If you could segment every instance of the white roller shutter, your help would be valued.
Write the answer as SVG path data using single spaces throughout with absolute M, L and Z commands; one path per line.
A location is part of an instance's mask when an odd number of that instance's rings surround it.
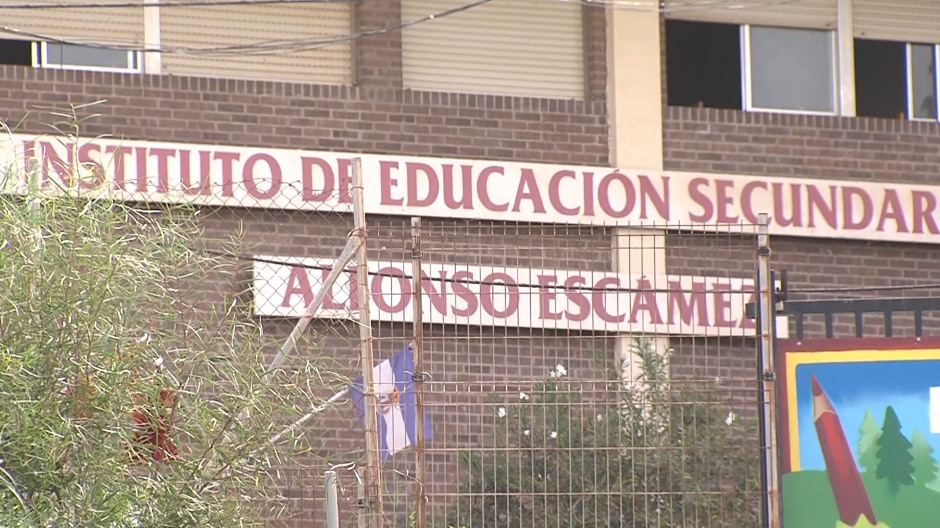
M 163 3 L 160 9 L 161 45 L 169 51 L 163 55 L 163 72 L 173 74 L 264 80 L 346 84 L 351 82 L 352 74 L 351 44 L 349 40 L 311 49 L 296 51 L 296 41 L 306 39 L 318 39 L 351 33 L 351 4 L 344 2 L 273 4 L 174 7 Z M 277 41 L 293 48 L 259 54 L 254 51 L 200 53 L 191 55 L 174 53 L 172 49 L 187 48 L 213 48 L 244 45 L 271 41 Z
M 935 0 L 853 0 L 853 27 L 855 36 L 873 39 L 921 43 L 940 43 L 940 3 Z
M 737 24 L 744 24 L 817 29 L 835 29 L 837 14 L 836 0 L 799 0 L 788 2 L 777 0 L 741 0 L 706 2 L 704 6 L 702 0 L 666 0 L 666 17 L 670 19 Z
M 102 7 L 100 8 L 58 8 L 24 9 L 6 8 L 0 9 L 0 25 L 53 39 L 59 38 L 103 44 L 144 45 L 144 11 L 142 7 Z M 62 0 L 31 0 L 24 2 L 17 0 L 0 0 L 0 7 L 4 4 L 14 4 L 23 5 L 62 4 Z M 3 32 L 0 38 L 39 40 L 29 35 Z M 98 4 L 117 3 L 127 4 L 126 0 L 95 0 Z
M 584 62 L 581 2 L 564 2 L 556 0 L 494 0 L 489 3 L 442 18 L 422 23 L 403 29 L 403 82 L 406 89 L 568 98 L 584 98 Z M 466 0 L 402 0 L 402 20 L 406 22 L 466 4 Z

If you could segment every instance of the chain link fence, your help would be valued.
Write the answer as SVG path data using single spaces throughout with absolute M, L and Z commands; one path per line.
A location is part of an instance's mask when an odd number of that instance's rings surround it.
M 756 247 L 757 226 L 671 226 L 667 229 L 438 219 L 365 214 L 361 197 L 369 194 L 370 174 L 359 175 L 354 159 L 337 161 L 251 149 L 230 151 L 94 139 L 10 135 L 8 160 L 45 182 L 143 204 L 154 210 L 182 203 L 195 213 L 200 234 L 191 251 L 211 255 L 221 264 L 194 287 L 207 295 L 195 309 L 226 314 L 224 303 L 248 307 L 267 363 L 284 380 L 281 413 L 263 417 L 270 435 L 255 447 L 288 446 L 289 450 L 265 460 L 279 492 L 265 509 L 273 525 L 310 526 L 327 522 L 325 473 L 336 472 L 340 526 L 362 524 L 377 506 L 386 526 L 507 527 L 757 527 L 762 515 L 759 354 L 754 321 L 745 317 L 745 305 L 756 300 L 757 251 L 729 260 L 727 248 Z

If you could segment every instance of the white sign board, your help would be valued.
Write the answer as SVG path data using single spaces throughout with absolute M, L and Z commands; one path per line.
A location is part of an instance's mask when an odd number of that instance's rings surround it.
M 930 390 L 929 400 L 930 424 L 930 432 L 933 434 L 940 434 L 940 387 L 931 387 Z
M 476 326 L 500 326 L 608 332 L 711 336 L 755 336 L 754 321 L 745 317 L 745 304 L 756 300 L 753 280 L 686 276 L 641 277 L 614 273 L 434 264 L 422 266 L 422 302 L 424 322 Z M 305 259 L 258 256 L 254 264 L 254 313 L 261 316 L 299 317 L 320 289 L 334 262 L 330 259 Z M 400 262 L 369 262 L 370 310 L 374 320 L 413 322 L 411 264 Z M 357 318 L 358 301 L 354 267 L 350 267 L 334 285 L 316 316 L 320 318 Z M 779 337 L 787 337 L 787 322 L 782 317 L 777 325 Z M 288 262 L 293 265 L 274 264 L 270 262 Z
M 366 213 L 379 214 L 570 224 L 674 226 L 698 230 L 757 224 L 759 212 L 770 214 L 770 234 L 810 237 L 940 244 L 940 187 L 891 183 L 646 171 L 600 167 L 566 166 L 520 162 L 450 159 L 132 141 L 98 140 L 83 142 L 73 149 L 60 139 L 17 135 L 0 139 L 0 168 L 26 168 L 28 159 L 37 159 L 45 186 L 74 187 L 86 194 L 107 193 L 116 198 L 155 202 L 192 203 L 223 206 L 349 212 L 351 158 L 362 158 Z M 24 192 L 23 170 L 17 170 L 6 186 L 7 192 Z M 82 176 L 73 182 L 67 161 L 74 155 L 83 166 Z

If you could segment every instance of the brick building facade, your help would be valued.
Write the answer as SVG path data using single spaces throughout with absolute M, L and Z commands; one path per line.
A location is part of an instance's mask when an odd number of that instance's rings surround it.
M 366 35 L 350 40 L 348 83 L 277 81 L 262 69 L 233 78 L 176 74 L 167 60 L 161 73 L 126 73 L 0 64 L 0 119 L 24 134 L 46 133 L 53 116 L 44 107 L 78 105 L 101 99 L 102 104 L 78 112 L 101 114 L 82 124 L 82 137 L 104 135 L 142 141 L 363 154 L 547 164 L 575 167 L 619 167 L 625 171 L 661 171 L 715 176 L 784 177 L 799 183 L 814 179 L 917 184 L 936 193 L 940 141 L 936 120 L 919 122 L 886 118 L 766 112 L 671 103 L 667 13 L 662 15 L 593 6 L 575 9 L 583 36 L 583 90 L 578 98 L 547 97 L 524 93 L 467 93 L 410 88 L 405 60 L 416 49 L 402 44 L 410 29 L 373 32 L 402 22 L 404 8 L 398 0 L 374 0 L 352 4 L 349 28 Z M 454 497 L 461 472 L 455 450 L 477 444 L 485 437 L 491 413 L 480 394 L 461 394 L 454 387 L 502 387 L 501 392 L 514 394 L 558 364 L 565 364 L 573 377 L 587 384 L 602 378 L 593 356 L 603 349 L 608 367 L 614 364 L 617 335 L 531 328 L 425 325 L 426 368 L 444 389 L 428 397 L 438 450 L 430 454 L 428 492 L 437 508 Z M 619 272 L 610 243 L 617 230 L 610 226 L 426 217 L 423 224 L 425 260 L 442 264 Z M 940 281 L 939 248 L 932 243 L 902 243 L 875 239 L 789 236 L 779 227 L 772 238 L 774 268 L 789 270 L 791 289 L 899 286 Z M 225 238 L 240 223 L 252 253 L 285 257 L 336 257 L 351 227 L 350 217 L 316 212 L 230 207 L 214 209 L 204 222 L 209 238 Z M 662 262 L 630 272 L 753 279 L 756 263 L 754 237 L 672 231 L 659 242 L 646 242 Z M 751 411 L 756 403 L 757 356 L 754 339 L 672 336 L 667 343 L 677 351 L 672 366 L 677 374 L 719 379 L 740 390 Z M 409 216 L 370 215 L 370 257 L 380 261 L 409 261 Z M 316 441 L 340 463 L 362 448 L 362 436 L 349 408 L 317 423 Z M 324 349 L 351 375 L 357 366 L 355 326 L 315 324 L 326 338 Z M 322 466 L 299 468 L 291 490 L 300 522 L 316 515 Z M 377 361 L 409 342 L 414 330 L 404 322 L 374 323 Z M 403 460 L 388 475 L 400 508 L 415 491 L 401 475 L 413 469 L 413 461 Z M 265 329 L 285 337 L 295 322 L 289 318 L 265 318 Z M 794 297 L 860 296 L 860 292 L 794 293 Z M 88 37 L 45 32 L 40 25 L 35 34 L 89 41 Z M 898 320 L 895 332 L 911 332 L 909 321 Z M 719 22 L 742 23 L 713 10 Z M 822 328 L 814 321 L 807 332 L 817 336 Z M 624 38 L 624 27 L 643 29 Z M 840 319 L 839 333 L 852 332 Z M 637 98 L 637 90 L 659 98 Z M 249 282 L 250 269 L 238 281 Z

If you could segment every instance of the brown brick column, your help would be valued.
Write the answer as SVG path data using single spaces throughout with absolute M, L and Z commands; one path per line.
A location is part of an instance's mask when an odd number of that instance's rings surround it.
M 354 60 L 355 84 L 367 89 L 389 89 L 393 90 L 402 88 L 402 46 L 401 29 L 386 32 L 354 40 Z M 354 31 L 361 32 L 380 29 L 395 25 L 401 18 L 401 0 L 371 0 L 367 2 L 356 2 L 353 8 L 353 23 Z

